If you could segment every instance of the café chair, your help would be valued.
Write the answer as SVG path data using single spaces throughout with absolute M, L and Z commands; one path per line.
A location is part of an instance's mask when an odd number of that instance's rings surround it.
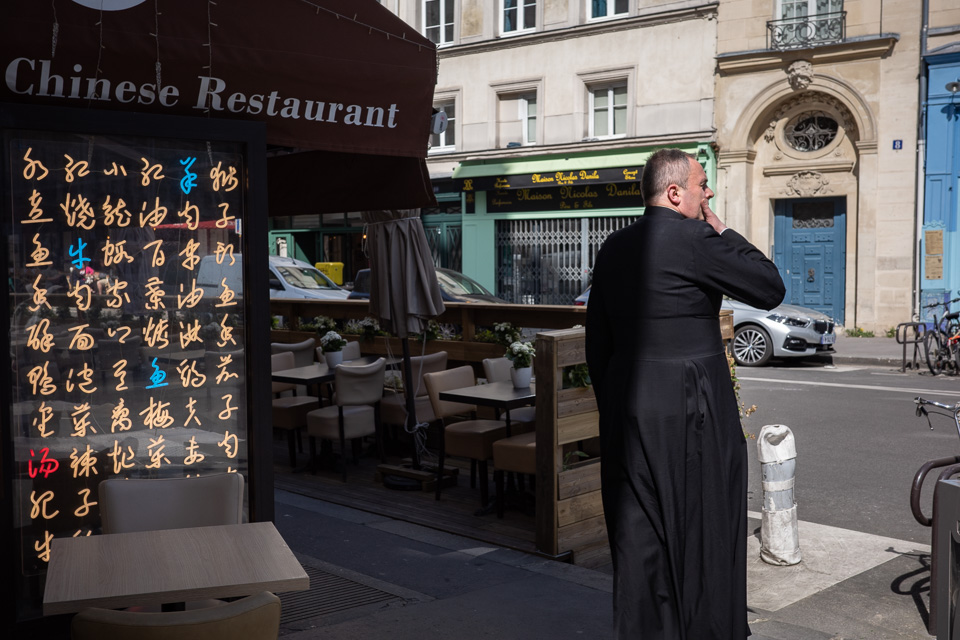
M 447 351 L 440 351 L 432 354 L 421 356 L 410 357 L 410 367 L 415 387 L 415 412 L 418 422 L 431 423 L 437 420 L 422 376 L 426 374 L 446 370 L 448 358 Z M 381 417 L 383 424 L 405 427 L 407 415 L 406 404 L 406 397 L 403 389 L 397 392 L 386 395 L 381 402 Z M 408 381 L 404 379 L 403 384 L 407 385 Z
M 361 349 L 359 341 L 350 341 L 342 348 L 343 358 L 344 361 L 354 360 L 361 357 Z
M 244 477 L 238 473 L 223 473 L 214 475 L 185 478 L 139 479 L 110 478 L 99 483 L 98 492 L 103 534 L 108 534 L 233 524 L 241 524 L 243 519 Z
M 306 417 L 308 413 L 320 407 L 320 403 L 317 397 L 305 395 L 292 395 L 294 396 L 275 397 L 272 402 L 272 424 L 274 429 L 286 430 L 287 434 L 289 458 L 291 467 L 296 467 L 296 450 L 303 452 L 301 433 L 306 426 Z M 292 352 L 284 352 L 271 355 L 272 372 L 293 368 L 294 356 Z M 292 384 L 272 382 L 274 395 L 296 387 Z
M 437 473 L 436 499 L 440 500 L 445 456 L 450 455 L 467 458 L 477 462 L 480 476 L 481 503 L 485 508 L 489 498 L 487 462 L 493 457 L 493 442 L 506 437 L 506 424 L 500 420 L 475 419 L 477 406 L 440 400 L 438 395 L 444 391 L 472 386 L 476 384 L 472 367 L 466 364 L 465 366 L 424 375 L 424 381 L 427 388 L 434 413 L 443 423 L 440 433 L 439 455 Z M 469 413 L 471 419 L 449 422 L 449 419 Z
M 482 361 L 485 376 L 489 382 L 511 382 L 510 368 L 514 365 L 507 357 L 487 358 Z M 531 431 L 535 428 L 536 420 L 535 407 L 520 407 L 510 411 L 511 434 L 517 434 Z
M 71 621 L 71 639 L 76 640 L 233 640 L 239 638 L 246 640 L 274 640 L 278 638 L 281 613 L 281 601 L 276 595 L 265 591 L 258 594 L 239 599 L 216 607 L 188 611 L 166 612 L 141 612 L 88 608 L 76 614 Z
M 385 366 L 385 358 L 380 358 L 368 365 L 339 365 L 335 371 L 335 404 L 311 411 L 307 415 L 307 431 L 310 438 L 310 449 L 311 461 L 316 459 L 316 440 L 339 441 L 343 465 L 343 482 L 347 480 L 346 463 L 346 440 L 354 442 L 354 461 L 358 463 L 356 454 L 360 439 L 371 435 L 375 436 L 376 444 L 381 461 L 385 461 L 380 430 L 380 401 L 382 397 Z
M 271 343 L 271 353 L 275 354 L 287 351 L 294 353 L 295 363 L 295 367 L 307 366 L 314 363 L 314 349 L 317 342 L 313 337 L 298 343 Z
M 292 352 L 286 351 L 285 352 L 275 353 L 271 355 L 271 372 L 276 372 L 295 368 L 295 357 Z M 275 382 L 271 382 L 272 392 L 275 398 L 288 391 L 290 391 L 296 394 L 296 385 L 292 383 Z
M 526 432 L 498 440 L 493 445 L 494 478 L 495 484 L 497 517 L 503 519 L 505 502 L 504 477 L 506 472 L 536 476 L 536 432 Z

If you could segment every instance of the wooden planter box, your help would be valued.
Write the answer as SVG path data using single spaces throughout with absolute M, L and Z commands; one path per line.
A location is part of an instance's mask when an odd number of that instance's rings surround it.
M 486 358 L 503 357 L 505 349 L 502 345 L 490 343 L 450 340 L 427 340 L 425 354 L 447 351 L 449 361 L 479 363 Z M 399 358 L 402 353 L 402 346 L 399 338 L 379 336 L 371 340 L 365 340 L 358 335 L 341 334 L 346 341 L 359 341 L 361 350 L 364 355 L 392 355 Z M 271 342 L 293 343 L 300 342 L 312 337 L 319 343 L 320 335 L 313 331 L 273 330 L 271 334 Z M 418 356 L 424 354 L 423 344 L 412 339 L 409 343 L 411 355 Z

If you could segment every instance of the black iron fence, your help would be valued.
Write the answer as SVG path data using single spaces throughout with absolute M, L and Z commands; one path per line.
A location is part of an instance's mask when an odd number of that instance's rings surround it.
M 845 25 L 846 11 L 804 16 L 768 21 L 767 25 L 768 35 L 768 48 L 781 50 L 786 49 L 796 49 L 843 41 L 845 37 Z

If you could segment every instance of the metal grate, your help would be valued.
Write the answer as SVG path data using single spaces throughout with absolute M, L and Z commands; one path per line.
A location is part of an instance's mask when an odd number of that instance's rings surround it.
M 609 234 L 637 220 L 635 216 L 617 217 L 549 219 L 505 220 L 496 222 L 497 280 L 497 295 L 513 303 L 530 304 L 570 304 L 589 284 L 595 257 L 601 245 Z
M 327 615 L 345 610 L 376 603 L 402 599 L 395 595 L 309 566 L 303 565 L 310 580 L 310 587 L 308 591 L 285 593 L 279 596 L 282 604 L 281 625 Z

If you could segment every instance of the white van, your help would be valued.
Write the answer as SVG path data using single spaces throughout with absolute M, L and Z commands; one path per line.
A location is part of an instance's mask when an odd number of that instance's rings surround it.
M 291 258 L 270 255 L 269 260 L 269 280 L 270 298 L 321 299 L 346 299 L 350 292 L 339 287 L 315 267 L 305 262 Z M 242 290 L 242 255 L 234 254 L 235 261 L 233 265 L 228 264 L 231 258 L 226 257 L 222 264 L 217 264 L 214 254 L 201 258 L 197 279 L 197 285 L 202 288 L 207 296 L 218 296 L 223 290 L 221 283 L 225 280 L 226 285 L 231 289 L 238 292 Z

